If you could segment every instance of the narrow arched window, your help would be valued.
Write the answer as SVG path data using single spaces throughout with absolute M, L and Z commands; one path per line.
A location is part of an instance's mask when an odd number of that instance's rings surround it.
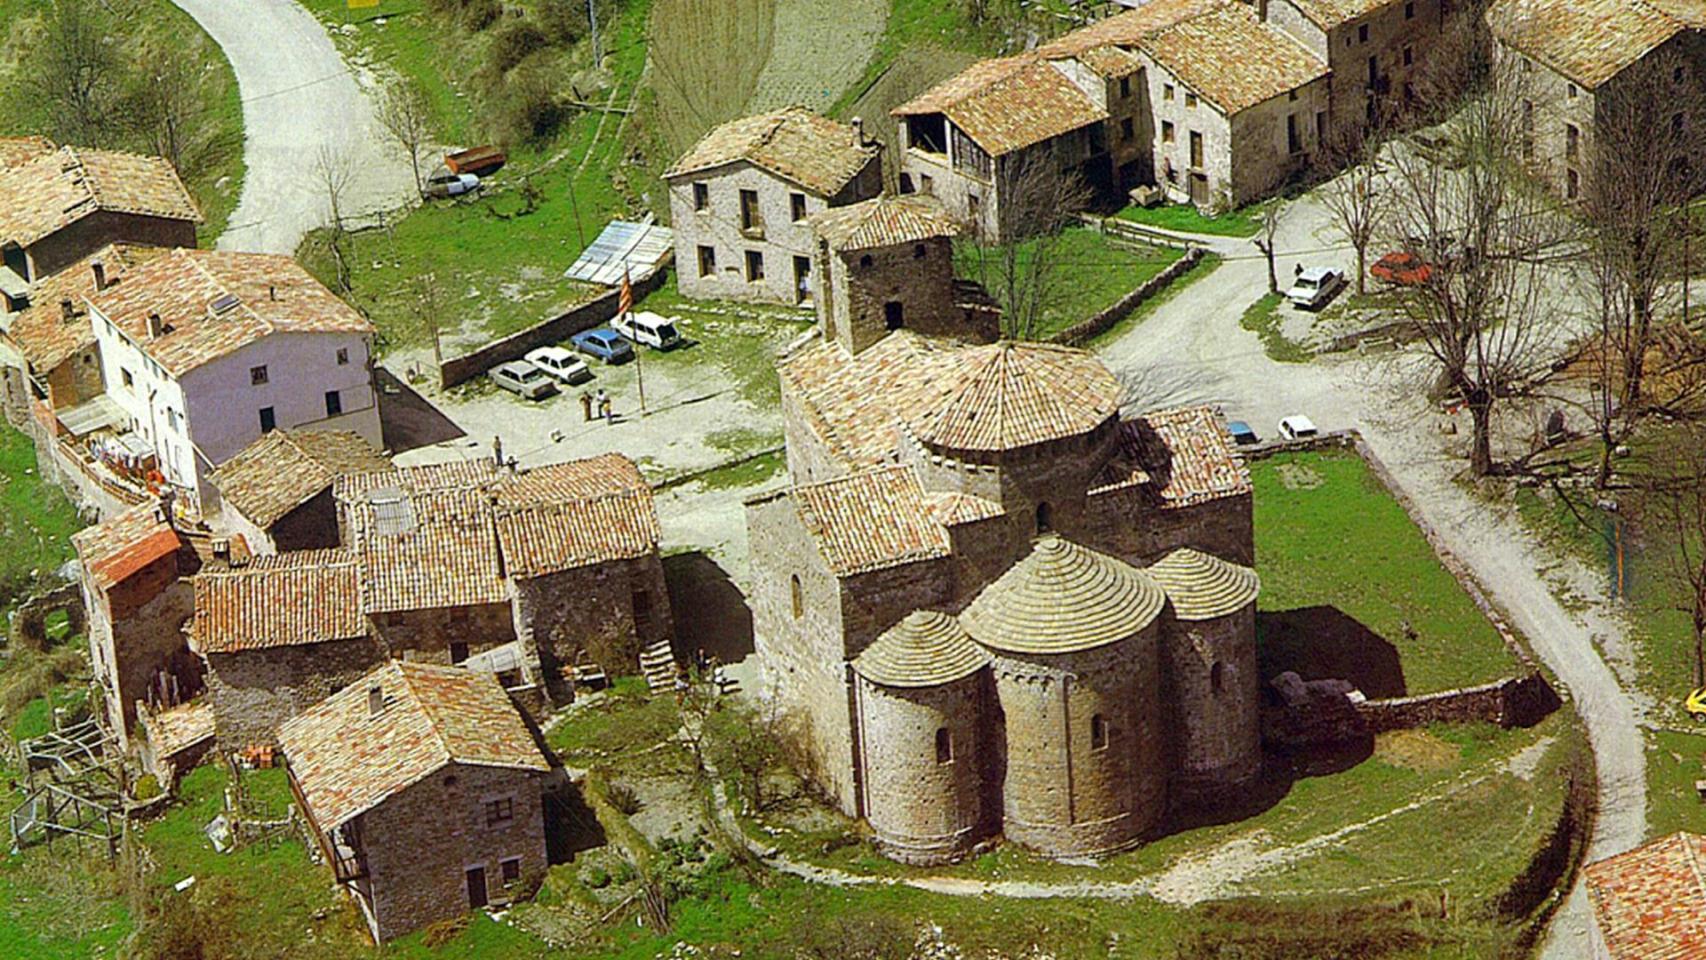
M 1041 534 L 1049 532 L 1053 530 L 1052 515 L 1052 506 L 1045 501 L 1036 506 L 1036 533 Z
M 874 264 L 872 255 L 866 254 L 861 256 L 859 263 L 860 267 L 868 269 Z
M 926 247 L 922 244 L 916 244 L 913 249 L 913 258 L 921 260 L 925 258 L 926 254 Z
M 1212 692 L 1218 695 L 1223 691 L 1224 679 L 1224 663 L 1217 661 L 1212 665 L 1210 675 Z
M 790 576 L 790 592 L 792 615 L 797 619 L 803 615 L 803 594 L 802 585 L 798 574 Z
M 1106 720 L 1101 714 L 1091 716 L 1090 729 L 1091 749 L 1096 750 L 1105 749 L 1108 744 L 1108 732 Z
M 953 760 L 953 749 L 951 732 L 945 727 L 940 727 L 935 734 L 936 763 L 941 764 L 947 764 Z

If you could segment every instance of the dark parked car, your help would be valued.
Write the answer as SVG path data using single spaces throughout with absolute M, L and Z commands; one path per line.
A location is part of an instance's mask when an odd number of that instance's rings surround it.
M 1228 421 L 1227 429 L 1234 442 L 1240 445 L 1252 445 L 1259 442 L 1259 438 L 1255 432 L 1246 422 L 1239 420 Z

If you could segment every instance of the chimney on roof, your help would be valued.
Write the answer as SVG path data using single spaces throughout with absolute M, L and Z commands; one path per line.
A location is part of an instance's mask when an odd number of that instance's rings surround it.
M 856 116 L 850 119 L 850 123 L 853 133 L 853 146 L 862 148 L 865 144 L 864 128 L 862 118 Z
M 149 312 L 147 319 L 147 334 L 150 339 L 156 339 L 163 335 L 165 330 L 165 326 L 163 320 L 158 312 Z
M 92 262 L 91 266 L 96 292 L 103 291 L 108 288 L 108 276 L 103 262 L 97 260 Z
M 60 300 L 60 307 L 62 315 L 62 319 L 68 321 L 74 319 L 76 315 L 76 310 L 74 301 L 71 298 L 67 297 Z
M 382 687 L 376 683 L 368 688 L 368 710 L 370 718 L 379 716 L 384 711 L 384 696 Z

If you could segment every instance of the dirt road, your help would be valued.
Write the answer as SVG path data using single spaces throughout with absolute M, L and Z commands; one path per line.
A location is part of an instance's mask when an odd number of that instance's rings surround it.
M 1646 831 L 1644 743 L 1638 724 L 1640 708 L 1601 657 L 1595 641 L 1617 643 L 1622 627 L 1603 605 L 1567 612 L 1539 571 L 1556 561 L 1522 526 L 1515 514 L 1473 496 L 1453 480 L 1464 464 L 1443 451 L 1436 416 L 1391 362 L 1323 358 L 1307 364 L 1281 364 L 1267 357 L 1255 335 L 1238 327 L 1240 316 L 1266 289 L 1266 265 L 1248 241 L 1204 238 L 1205 243 L 1228 259 L 1215 273 L 1193 285 L 1100 353 L 1133 388 L 1136 407 L 1201 402 L 1221 404 L 1229 417 L 1244 419 L 1266 436 L 1281 416 L 1305 412 L 1324 429 L 1357 427 L 1446 545 L 1463 560 L 1566 687 L 1585 725 L 1597 762 L 1600 810 L 1588 851 L 1590 861 L 1621 852 L 1643 841 Z M 1352 253 L 1339 245 L 1323 210 L 1305 200 L 1290 206 L 1278 238 L 1280 278 L 1289 276 L 1292 262 L 1349 267 Z M 1589 906 L 1579 884 L 1556 916 L 1541 956 L 1554 960 L 1588 955 Z
M 354 214 L 395 206 L 410 198 L 413 182 L 406 157 L 383 139 L 376 125 L 372 101 L 319 22 L 294 0 L 173 0 L 213 36 L 233 66 L 243 103 L 246 175 L 239 204 L 218 244 L 220 249 L 292 254 L 305 233 L 330 219 L 326 191 L 313 174 L 323 150 L 351 172 L 343 203 L 345 213 Z

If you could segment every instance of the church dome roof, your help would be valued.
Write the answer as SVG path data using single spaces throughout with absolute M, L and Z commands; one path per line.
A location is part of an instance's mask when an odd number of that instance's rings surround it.
M 1037 540 L 1032 552 L 982 591 L 961 616 L 961 621 L 976 642 L 998 651 L 1027 654 L 1058 654 L 1086 650 L 1113 643 L 1138 633 L 1154 621 L 1167 600 L 1161 588 L 1143 572 L 1119 560 L 1052 535 Z
M 952 351 L 932 374 L 930 386 L 901 412 L 913 436 L 930 446 L 969 451 L 1004 451 L 1087 433 L 1119 411 L 1120 383 L 1100 360 L 1086 351 L 1051 344 L 1004 341 Z
M 853 668 L 859 675 L 872 682 L 888 686 L 913 688 L 937 686 L 965 678 L 988 664 L 989 655 L 974 643 L 969 635 L 956 619 L 942 612 L 921 610 L 913 612 L 881 635 L 854 659 Z
M 1174 551 L 1147 568 L 1146 572 L 1166 592 L 1178 619 L 1192 621 L 1213 619 L 1237 612 L 1255 601 L 1260 593 L 1260 579 L 1254 570 L 1191 548 L 1182 548 Z

